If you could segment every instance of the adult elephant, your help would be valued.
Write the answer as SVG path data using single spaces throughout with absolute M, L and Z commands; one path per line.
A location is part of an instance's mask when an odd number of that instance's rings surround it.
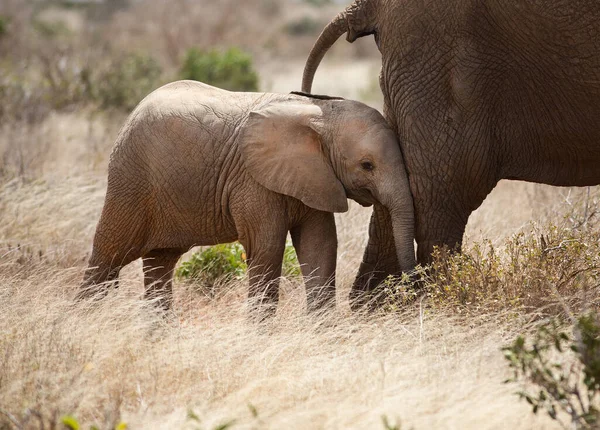
M 514 179 L 563 186 L 585 186 L 600 184 L 600 3 L 596 0 L 540 0 L 531 2 L 508 0 L 356 0 L 328 24 L 316 42 L 306 63 L 302 88 L 309 93 L 318 64 L 332 44 L 344 33 L 350 43 L 360 37 L 373 34 L 382 58 L 380 81 L 386 117 L 399 137 L 414 200 L 417 261 L 429 263 L 434 246 L 443 244 L 459 250 L 468 218 L 501 179 Z M 377 285 L 386 275 L 400 272 L 394 250 L 390 218 L 384 207 L 376 206 L 371 220 L 369 240 L 351 296 L 355 298 Z

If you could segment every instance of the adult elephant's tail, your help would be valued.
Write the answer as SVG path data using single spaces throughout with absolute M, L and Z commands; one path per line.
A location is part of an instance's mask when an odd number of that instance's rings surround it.
M 342 34 L 347 33 L 347 41 L 351 43 L 358 38 L 366 35 L 371 34 L 375 31 L 374 14 L 376 8 L 375 4 L 376 0 L 356 0 L 353 4 L 349 6 L 342 12 L 335 17 L 324 29 L 315 43 L 306 62 L 303 75 L 302 90 L 304 92 L 310 93 L 314 76 L 321 61 L 326 53 Z

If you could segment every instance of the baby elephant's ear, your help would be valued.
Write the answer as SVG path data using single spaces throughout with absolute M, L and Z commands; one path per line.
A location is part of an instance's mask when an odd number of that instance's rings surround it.
M 322 112 L 318 106 L 299 104 L 281 104 L 271 105 L 263 109 L 251 112 L 247 122 L 240 133 L 239 142 L 244 164 L 250 174 L 258 183 L 275 192 L 291 196 L 298 199 L 311 208 L 329 212 L 344 212 L 348 210 L 347 198 L 342 184 L 337 178 L 331 165 L 322 150 L 321 137 L 317 131 L 322 120 Z

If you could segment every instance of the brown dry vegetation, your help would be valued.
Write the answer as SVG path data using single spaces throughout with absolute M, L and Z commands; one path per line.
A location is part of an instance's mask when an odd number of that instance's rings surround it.
M 513 395 L 514 388 L 501 383 L 509 374 L 499 348 L 541 317 L 596 305 L 599 257 L 598 190 L 566 189 L 503 181 L 469 221 L 465 254 L 448 258 L 441 256 L 426 284 L 427 296 L 402 307 L 403 293 L 393 288 L 385 311 L 368 315 L 351 314 L 346 298 L 365 245 L 370 210 L 351 204 L 349 213 L 338 215 L 339 249 L 338 310 L 334 315 L 306 317 L 301 283 L 283 279 L 282 302 L 275 320 L 261 328 L 246 321 L 244 281 L 229 283 L 214 300 L 198 295 L 190 285 L 176 284 L 175 314 L 165 321 L 140 300 L 143 286 L 139 261 L 123 270 L 121 288 L 102 302 L 88 305 L 74 304 L 72 300 L 83 271 L 104 196 L 109 151 L 125 112 L 101 110 L 71 85 L 82 63 L 98 70 L 128 50 L 151 51 L 163 67 L 165 80 L 177 67 L 178 58 L 188 46 L 240 45 L 255 55 L 263 89 L 283 92 L 298 89 L 302 62 L 316 34 L 294 36 L 285 30 L 285 24 L 307 14 L 324 23 L 340 6 L 316 8 L 303 3 L 252 0 L 240 16 L 238 2 L 140 1 L 128 9 L 40 8 L 38 3 L 7 0 L 0 2 L 0 16 L 10 16 L 9 31 L 0 38 L 0 128 L 0 428 L 48 428 L 64 414 L 74 415 L 87 429 L 92 423 L 110 429 L 123 420 L 133 429 L 169 428 L 210 429 L 232 421 L 232 428 L 383 428 L 382 415 L 406 428 L 553 428 L 553 421 L 532 415 L 528 406 Z M 342 44 L 318 75 L 316 91 L 363 99 L 379 108 L 381 100 L 376 87 L 378 60 L 371 40 L 355 49 Z M 41 37 L 31 26 L 32 18 L 61 23 L 69 29 L 66 36 Z

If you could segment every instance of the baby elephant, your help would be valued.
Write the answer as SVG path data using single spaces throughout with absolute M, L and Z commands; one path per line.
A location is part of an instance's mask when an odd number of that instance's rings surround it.
M 145 297 L 157 299 L 156 303 L 166 311 L 171 308 L 173 270 L 180 256 L 193 246 L 212 245 L 239 240 L 246 251 L 250 278 L 249 300 L 269 316 L 275 311 L 283 254 L 289 230 L 305 279 L 308 309 L 314 311 L 334 304 L 337 239 L 333 212 L 347 211 L 347 196 L 364 205 L 379 203 L 387 208 L 393 221 L 399 261 L 403 268 L 414 265 L 412 200 L 401 153 L 395 136 L 379 112 L 359 102 L 335 98 L 297 94 L 247 93 L 229 92 L 194 81 L 180 81 L 163 86 L 144 99 L 133 112 L 120 132 L 110 158 L 106 199 L 94 239 L 93 250 L 79 294 L 80 298 L 105 294 L 110 283 L 115 283 L 121 267 L 142 256 L 145 276 Z

